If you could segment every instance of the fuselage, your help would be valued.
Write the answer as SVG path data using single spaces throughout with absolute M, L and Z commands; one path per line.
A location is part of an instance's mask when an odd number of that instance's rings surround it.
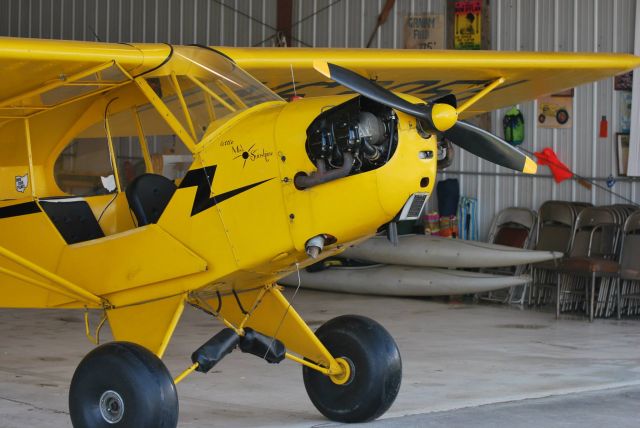
M 322 258 L 334 254 L 348 243 L 371 236 L 382 226 L 396 216 L 414 193 L 432 193 L 436 170 L 435 139 L 421 137 L 416 129 L 415 119 L 398 113 L 398 145 L 391 158 L 379 168 L 341 178 L 306 189 L 297 189 L 293 179 L 300 173 L 309 174 L 316 170 L 305 149 L 306 131 L 313 120 L 324 110 L 347 101 L 351 96 L 300 99 L 290 103 L 258 106 L 233 119 L 203 143 L 203 151 L 197 155 L 192 170 L 200 166 L 217 165 L 211 186 L 215 195 L 259 183 L 254 187 L 217 205 L 211 210 L 185 219 L 185 212 L 194 197 L 194 189 L 179 189 L 158 224 L 207 260 L 213 270 L 219 269 L 215 279 L 239 287 L 249 278 L 259 277 L 258 282 L 273 281 L 299 267 L 303 267 L 313 261 L 305 252 L 305 245 L 309 239 L 319 235 L 334 237 L 336 241 L 323 248 Z
M 36 138 L 45 127 L 64 127 L 55 133 L 58 139 L 46 142 L 46 151 L 36 150 L 32 164 L 5 166 L 9 174 L 21 175 L 31 170 L 36 188 L 0 203 L 0 245 L 119 306 L 187 291 L 242 290 L 273 282 L 294 270 L 340 251 L 347 244 L 372 236 L 382 226 L 412 208 L 412 195 L 426 196 L 432 193 L 436 172 L 436 139 L 418 130 L 415 118 L 389 109 L 381 120 L 382 107 L 362 103 L 352 95 L 311 98 L 286 102 L 265 92 L 256 94 L 257 82 L 251 82 L 253 92 L 228 92 L 233 77 L 224 77 L 227 87 L 203 104 L 197 83 L 207 82 L 201 70 L 195 70 L 188 50 L 176 50 L 176 63 L 169 62 L 159 69 L 111 91 L 49 112 L 30 121 Z M 166 162 L 185 157 L 192 160 L 183 174 L 172 177 L 178 187 L 155 224 L 139 226 L 134 219 L 124 191 L 127 182 L 115 143 L 136 138 L 151 148 L 162 133 L 170 132 L 185 143 L 182 151 L 173 148 L 157 155 Z M 93 138 L 98 130 L 107 130 L 115 188 L 98 194 L 72 194 L 60 184 L 60 164 L 73 140 Z M 62 207 L 66 200 L 88 205 L 99 226 L 98 235 L 70 241 L 46 207 Z M 5 306 L 81 306 L 85 304 L 14 280 L 7 280 Z M 358 109 L 374 111 L 381 119 L 376 154 L 363 155 L 364 124 L 358 121 Z M 149 148 L 143 149 L 146 173 L 161 173 Z M 223 117 L 212 105 L 219 97 L 228 108 L 234 103 L 242 107 Z M 319 176 L 319 170 L 330 173 L 322 180 L 300 187 L 299 176 Z M 309 241 L 316 237 L 323 238 L 319 254 L 309 257 Z M 341 123 L 340 108 L 349 105 L 352 123 Z M 5 129 L 19 136 L 22 124 L 8 124 Z M 150 111 L 156 110 L 156 122 L 149 126 Z M 172 82 L 179 88 L 174 94 L 167 89 Z M 0 265 L 14 267 L 10 262 L 0 259 Z M 336 136 L 341 125 L 345 135 Z M 326 114 L 337 110 L 338 117 Z M 324 131 L 327 141 L 318 137 Z M 32 293 L 25 299 L 25 288 Z M 207 104 L 209 117 L 203 115 Z

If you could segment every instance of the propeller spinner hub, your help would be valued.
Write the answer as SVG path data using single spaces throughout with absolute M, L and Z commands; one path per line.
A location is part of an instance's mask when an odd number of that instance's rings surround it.
M 456 109 L 452 106 L 447 104 L 439 103 L 434 103 L 431 109 L 431 116 L 432 122 L 435 128 L 439 131 L 445 131 L 451 128 L 456 124 L 458 117 Z

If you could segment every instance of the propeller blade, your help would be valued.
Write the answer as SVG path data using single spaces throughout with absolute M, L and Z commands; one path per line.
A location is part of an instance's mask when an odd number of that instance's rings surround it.
M 457 119 L 457 113 L 454 107 L 448 104 L 440 103 L 414 104 L 400 97 L 372 81 L 346 68 L 320 60 L 316 60 L 313 64 L 315 69 L 323 75 L 365 97 L 415 117 L 421 120 L 428 130 L 435 131 L 444 131 L 454 125 Z
M 450 129 L 442 134 L 450 141 L 465 150 L 488 161 L 510 169 L 529 174 L 535 174 L 537 169 L 537 164 L 531 159 L 502 139 L 484 130 L 466 122 L 459 121 Z
M 365 97 L 417 118 L 426 129 L 431 132 L 440 132 L 453 143 L 470 152 L 493 163 L 515 170 L 533 174 L 537 171 L 537 164 L 528 157 L 500 138 L 482 129 L 465 122 L 457 122 L 456 97 L 450 94 L 437 100 L 433 103 L 419 104 L 414 104 L 402 98 L 372 81 L 346 68 L 317 59 L 313 64 L 315 69 L 323 75 Z

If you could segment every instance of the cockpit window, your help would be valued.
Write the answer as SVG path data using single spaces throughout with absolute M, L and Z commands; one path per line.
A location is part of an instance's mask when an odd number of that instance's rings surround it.
M 201 141 L 204 136 L 218 127 L 235 114 L 259 104 L 270 101 L 282 101 L 281 98 L 223 56 L 206 48 L 193 46 L 189 47 L 176 47 L 171 60 L 164 66 L 147 77 L 147 82 L 196 142 Z
M 194 46 L 177 46 L 167 63 L 143 77 L 148 85 L 140 91 L 132 90 L 113 97 L 105 109 L 104 116 L 79 134 L 60 154 L 54 166 L 54 177 L 63 193 L 80 196 L 96 195 L 113 192 L 119 183 L 121 191 L 136 177 L 145 172 L 160 174 L 179 183 L 193 162 L 193 146 L 236 114 L 263 103 L 283 100 L 220 53 L 207 48 Z M 109 142 L 113 148 L 113 166 Z M 163 103 L 158 103 L 155 94 Z
M 113 169 L 111 162 L 107 136 L 105 130 L 104 122 L 99 122 L 84 131 L 74 139 L 70 143 L 59 156 L 54 166 L 54 177 L 59 188 L 66 194 L 78 196 L 88 196 L 112 193 L 116 188 Z

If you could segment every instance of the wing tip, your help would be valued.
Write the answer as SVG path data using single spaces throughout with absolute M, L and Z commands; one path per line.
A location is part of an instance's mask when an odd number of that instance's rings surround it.
M 330 78 L 331 76 L 329 68 L 329 64 L 326 61 L 322 60 L 314 60 L 313 62 L 313 66 L 315 70 L 316 70 L 325 76 L 325 77 Z

